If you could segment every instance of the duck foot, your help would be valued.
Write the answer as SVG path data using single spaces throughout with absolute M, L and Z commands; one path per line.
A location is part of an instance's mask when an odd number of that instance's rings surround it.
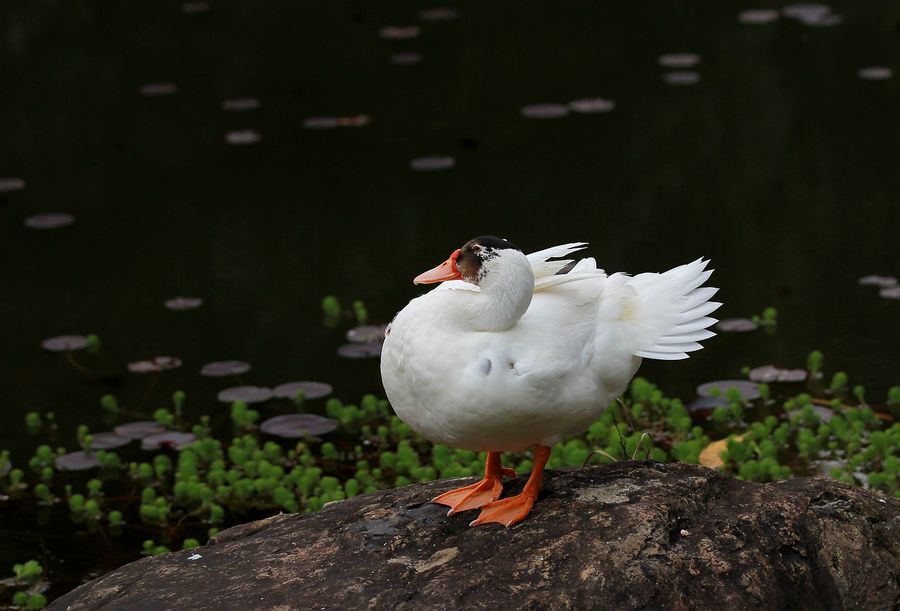
M 495 500 L 483 506 L 481 513 L 477 519 L 471 522 L 470 527 L 488 523 L 497 523 L 508 527 L 521 521 L 527 517 L 536 501 L 543 482 L 543 472 L 550 455 L 551 448 L 547 446 L 537 445 L 534 450 L 534 468 L 528 480 L 520 494 L 503 500 Z
M 500 466 L 500 452 L 489 452 L 485 468 L 485 477 L 480 481 L 471 485 L 448 491 L 432 499 L 433 503 L 449 506 L 448 517 L 459 512 L 478 508 L 498 499 L 502 493 L 502 477 L 507 476 L 515 478 L 517 474 L 514 470 Z
M 536 499 L 536 494 L 524 491 L 522 493 L 512 497 L 488 503 L 483 507 L 479 517 L 471 522 L 470 527 L 488 523 L 497 523 L 508 527 L 523 520 L 529 514 Z

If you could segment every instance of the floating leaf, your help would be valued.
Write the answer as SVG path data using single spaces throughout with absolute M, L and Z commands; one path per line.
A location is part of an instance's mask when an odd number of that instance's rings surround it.
M 235 401 L 243 401 L 249 404 L 263 402 L 267 401 L 273 397 L 273 392 L 270 388 L 253 386 L 239 386 L 226 389 L 218 393 L 217 397 L 220 402 L 231 403 Z
M 699 456 L 699 464 L 711 468 L 716 469 L 721 467 L 725 464 L 721 456 L 727 449 L 728 438 L 712 442 L 705 448 L 701 452 Z M 737 435 L 731 438 L 737 441 L 742 441 L 743 435 Z
M 101 432 L 92 434 L 93 439 L 91 445 L 91 450 L 104 450 L 113 449 L 127 445 L 132 441 L 132 437 L 120 435 L 114 432 Z
M 673 85 L 686 86 L 695 84 L 700 81 L 700 76 L 697 72 L 689 71 L 671 71 L 663 74 L 662 79 L 667 83 Z
M 156 356 L 151 359 L 128 363 L 128 370 L 134 373 L 156 373 L 177 368 L 182 365 L 182 361 L 178 357 L 164 356 Z
M 387 325 L 361 325 L 348 330 L 346 334 L 346 339 L 351 342 L 358 343 L 370 343 L 383 341 L 385 336 L 385 332 Z
M 158 434 L 164 432 L 166 428 L 154 421 L 137 421 L 116 426 L 114 429 L 115 434 L 130 439 L 142 439 L 148 436 Z
M 614 110 L 616 103 L 612 100 L 601 98 L 585 98 L 576 100 L 570 101 L 568 105 L 573 111 L 584 114 L 605 113 Z
M 184 297 L 178 296 L 164 302 L 164 308 L 175 311 L 181 311 L 193 309 L 201 307 L 204 303 L 202 298 L 190 297 Z
M 729 402 L 721 397 L 699 397 L 687 405 L 686 408 L 690 411 L 711 411 L 718 407 L 729 407 Z
M 865 80 L 883 80 L 890 79 L 893 75 L 892 69 L 888 67 L 878 66 L 872 66 L 870 67 L 861 68 L 857 73 L 859 78 Z
M 827 423 L 834 417 L 834 410 L 825 406 L 817 405 L 812 405 L 812 410 L 818 417 L 822 423 Z M 787 412 L 788 417 L 792 417 L 802 414 L 802 409 L 795 409 Z
M 322 435 L 334 431 L 339 424 L 336 420 L 312 414 L 288 414 L 271 418 L 262 422 L 260 428 L 263 433 L 283 438 L 296 439 L 311 435 Z
M 714 389 L 718 389 L 723 397 L 728 389 L 734 388 L 739 392 L 743 400 L 748 401 L 756 399 L 761 396 L 758 389 L 758 384 L 744 380 L 720 380 L 703 384 L 697 387 L 697 395 L 704 397 L 709 397 L 714 396 Z
M 222 102 L 222 109 L 228 111 L 245 111 L 258 109 L 261 105 L 259 100 L 255 98 L 237 98 L 233 99 L 227 99 Z
M 42 341 L 41 345 L 43 349 L 52 352 L 64 352 L 85 349 L 89 343 L 85 336 L 77 335 L 64 335 L 49 338 Z
M 739 13 L 738 18 L 739 22 L 748 25 L 761 25 L 771 23 L 778 20 L 780 16 L 777 10 L 771 9 L 747 9 Z
M 26 184 L 23 179 L 11 177 L 0 178 L 0 194 L 8 193 L 20 190 L 25 188 Z
M 142 438 L 141 449 L 151 451 L 165 448 L 179 450 L 197 440 L 194 434 L 175 431 L 166 431 Z
M 273 388 L 273 393 L 275 397 L 285 399 L 294 399 L 297 395 L 299 391 L 303 391 L 304 399 L 315 399 L 324 397 L 330 395 L 333 391 L 332 386 L 325 383 L 310 381 L 300 381 L 282 384 Z
M 379 357 L 382 351 L 382 343 L 377 342 L 360 344 L 359 343 L 347 344 L 340 346 L 337 351 L 339 355 L 345 358 L 357 359 Z
M 717 330 L 724 332 L 750 332 L 755 330 L 759 327 L 752 320 L 745 318 L 731 318 L 719 321 L 715 326 Z
M 883 298 L 889 299 L 896 300 L 900 299 L 900 286 L 896 286 L 890 287 L 883 288 L 879 291 L 879 295 Z
M 867 285 L 878 286 L 884 288 L 892 287 L 898 284 L 898 278 L 891 276 L 869 275 L 859 278 L 859 285 Z
M 29 216 L 24 220 L 24 225 L 29 228 L 42 230 L 55 229 L 65 227 L 74 223 L 75 217 L 69 213 L 57 212 L 42 213 Z
M 450 169 L 454 167 L 456 162 L 454 158 L 450 156 L 426 156 L 424 157 L 415 158 L 410 161 L 410 168 L 416 171 L 436 171 Z
M 779 368 L 773 365 L 765 365 L 750 370 L 749 375 L 750 380 L 754 382 L 764 383 L 779 382 L 801 382 L 806 380 L 808 376 L 808 372 L 804 369 L 785 369 Z
M 406 52 L 402 53 L 397 53 L 390 56 L 390 63 L 397 65 L 411 65 L 420 63 L 423 59 L 423 54 L 416 52 Z
M 234 375 L 242 375 L 251 369 L 251 364 L 241 361 L 231 360 L 219 361 L 208 363 L 201 368 L 200 374 L 209 377 L 222 377 Z
M 184 14 L 198 14 L 207 12 L 211 10 L 212 6 L 210 2 L 195 1 L 193 2 L 185 2 L 181 4 L 181 9 Z
M 831 26 L 841 24 L 842 18 L 838 15 L 831 14 L 831 7 L 823 4 L 815 3 L 801 3 L 797 4 L 786 5 L 782 9 L 782 14 L 786 17 L 794 19 L 808 26 Z
M 252 129 L 244 129 L 232 131 L 226 133 L 224 139 L 227 144 L 240 146 L 258 143 L 262 138 L 260 133 Z
M 438 7 L 420 11 L 417 16 L 419 20 L 427 22 L 441 22 L 454 20 L 459 18 L 459 13 L 456 9 L 445 7 Z
M 420 29 L 416 26 L 387 26 L 379 30 L 379 35 L 382 39 L 391 40 L 405 40 L 415 38 L 420 35 Z
M 157 82 L 155 83 L 149 83 L 139 86 L 139 94 L 143 96 L 152 97 L 175 94 L 178 89 L 176 84 L 167 82 Z
M 570 110 L 568 105 L 553 103 L 540 103 L 524 106 L 520 111 L 521 115 L 528 118 L 543 119 L 549 119 L 565 117 L 569 114 Z
M 58 470 L 63 471 L 80 471 L 100 467 L 100 463 L 93 452 L 89 453 L 82 451 L 75 451 L 55 458 L 55 465 Z
M 671 53 L 658 56 L 658 65 L 669 68 L 686 68 L 696 66 L 701 60 L 701 56 L 693 53 Z

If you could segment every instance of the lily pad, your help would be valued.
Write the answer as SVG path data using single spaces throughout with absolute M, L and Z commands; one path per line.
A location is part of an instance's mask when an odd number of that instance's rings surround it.
M 690 411 L 711 411 L 718 407 L 729 407 L 729 402 L 721 397 L 699 397 L 685 407 Z
M 898 283 L 898 278 L 891 276 L 870 275 L 859 278 L 859 285 L 870 285 L 885 288 L 896 286 Z
M 25 219 L 24 224 L 27 228 L 42 230 L 55 229 L 65 227 L 74 223 L 75 217 L 69 213 L 59 212 L 51 212 L 49 213 L 42 213 L 29 216 Z
M 794 19 L 808 26 L 831 26 L 841 24 L 842 18 L 838 15 L 832 14 L 832 9 L 828 5 L 817 3 L 800 3 L 783 6 L 782 13 L 785 17 Z
M 576 100 L 570 101 L 568 105 L 573 111 L 584 114 L 606 113 L 615 109 L 615 101 L 602 98 L 585 98 Z
M 526 106 L 520 109 L 520 114 L 524 117 L 538 119 L 549 119 L 566 117 L 569 113 L 570 109 L 568 105 L 553 103 L 540 103 Z
M 718 389 L 720 392 L 720 396 L 724 396 L 729 389 L 734 388 L 739 391 L 742 399 L 746 401 L 757 399 L 761 396 L 758 389 L 758 384 L 744 380 L 721 380 L 703 384 L 697 387 L 697 395 L 704 397 L 709 397 L 713 396 L 713 389 Z
M 224 137 L 225 142 L 230 145 L 243 146 L 258 143 L 262 138 L 261 134 L 255 130 L 251 129 L 244 129 L 227 132 Z
M 312 435 L 321 435 L 337 430 L 338 422 L 332 419 L 312 414 L 288 414 L 271 418 L 262 422 L 260 428 L 263 433 L 283 438 L 294 439 Z
M 900 300 L 900 286 L 890 287 L 882 288 L 879 292 L 880 297 L 888 299 L 896 300 Z
M 26 184 L 24 180 L 20 178 L 8 177 L 0 178 L 0 194 L 8 193 L 20 190 L 25 188 Z
M 102 432 L 92 434 L 93 440 L 91 444 L 92 450 L 104 450 L 113 449 L 124 446 L 130 443 L 133 439 L 129 436 L 123 436 L 113 432 Z
M 175 431 L 166 431 L 164 432 L 147 436 L 142 439 L 141 449 L 151 451 L 165 448 L 179 450 L 197 440 L 194 434 Z
M 450 156 L 427 156 L 423 157 L 415 158 L 410 161 L 410 168 L 416 171 L 439 171 L 453 168 L 456 163 L 455 159 Z
M 379 35 L 382 39 L 391 40 L 406 40 L 415 38 L 420 35 L 420 29 L 416 26 L 387 26 L 379 30 Z
M 893 76 L 893 72 L 891 68 L 882 66 L 871 66 L 869 67 L 861 68 L 857 73 L 859 78 L 865 80 L 884 80 L 889 79 Z
M 351 342 L 358 343 L 370 343 L 379 342 L 384 340 L 387 325 L 361 325 L 348 330 L 346 334 L 346 339 Z
M 119 425 L 114 428 L 114 433 L 119 436 L 131 439 L 142 439 L 145 437 L 161 433 L 165 431 L 164 427 L 156 422 L 152 421 L 137 421 Z
M 65 352 L 79 350 L 86 348 L 88 344 L 87 337 L 79 335 L 64 335 L 49 338 L 42 341 L 41 345 L 43 349 L 52 352 Z
M 224 100 L 222 103 L 223 110 L 230 111 L 245 111 L 258 109 L 261 105 L 259 100 L 255 98 L 235 98 Z
M 423 54 L 416 52 L 406 52 L 402 53 L 397 53 L 390 56 L 390 63 L 397 65 L 411 65 L 420 63 L 423 59 Z
M 199 14 L 207 12 L 211 10 L 212 6 L 210 2 L 195 1 L 191 2 L 185 2 L 181 4 L 181 9 L 184 14 Z
M 696 66 L 701 60 L 701 56 L 694 53 L 669 53 L 658 56 L 658 65 L 669 68 L 686 68 Z
M 437 8 L 426 9 L 419 12 L 417 16 L 419 20 L 427 22 L 442 22 L 454 20 L 459 18 L 459 11 L 453 8 L 445 7 L 435 7 Z
M 258 403 L 267 401 L 273 397 L 273 392 L 270 388 L 253 386 L 239 386 L 226 389 L 218 393 L 217 398 L 220 402 L 231 403 L 240 400 L 249 404 L 254 403 Z
M 727 446 L 728 438 L 711 442 L 700 454 L 698 460 L 700 464 L 709 468 L 719 468 L 725 464 L 721 457 L 723 453 L 727 450 Z M 736 441 L 742 441 L 743 435 L 737 435 L 732 438 Z
M 724 332 L 749 332 L 754 331 L 759 327 L 752 320 L 745 318 L 731 318 L 719 321 L 715 326 L 717 330 Z
M 324 397 L 330 395 L 333 391 L 332 386 L 325 383 L 310 381 L 301 381 L 282 384 L 273 388 L 273 393 L 275 397 L 285 399 L 291 399 L 295 398 L 298 392 L 302 390 L 304 394 L 304 399 L 315 399 Z
M 748 25 L 761 25 L 771 23 L 778 20 L 780 16 L 778 11 L 773 9 L 747 9 L 739 13 L 738 18 L 739 22 Z
M 154 97 L 166 95 L 171 95 L 176 93 L 178 89 L 176 84 L 168 82 L 157 82 L 144 84 L 139 87 L 139 91 L 140 95 L 148 97 Z
M 699 73 L 691 71 L 671 71 L 663 74 L 662 79 L 667 83 L 673 85 L 684 86 L 696 84 L 700 79 Z
M 209 377 L 222 377 L 234 375 L 240 375 L 248 372 L 251 368 L 251 364 L 241 361 L 231 360 L 219 361 L 208 363 L 201 368 L 200 374 Z
M 771 365 L 765 365 L 750 370 L 749 375 L 749 379 L 754 382 L 764 383 L 779 382 L 802 382 L 806 380 L 808 376 L 808 372 L 804 369 L 784 369 Z
M 181 311 L 199 308 L 203 305 L 204 302 L 202 298 L 177 296 L 164 302 L 164 308 L 175 311 Z
M 55 458 L 55 465 L 58 471 L 80 471 L 92 469 L 100 466 L 100 462 L 96 457 L 94 453 L 89 453 L 82 451 L 75 451 Z
M 345 358 L 358 359 L 380 357 L 382 350 L 382 342 L 373 342 L 371 343 L 358 343 L 346 344 L 339 347 L 337 351 L 339 355 Z
M 818 416 L 822 423 L 827 423 L 834 417 L 834 410 L 825 406 L 817 405 L 812 405 L 813 412 Z M 797 409 L 786 412 L 788 416 L 791 417 L 795 416 L 801 413 L 801 409 Z
M 182 361 L 178 357 L 164 356 L 156 356 L 151 359 L 133 362 L 128 363 L 128 370 L 134 373 L 156 373 L 177 368 L 182 365 Z

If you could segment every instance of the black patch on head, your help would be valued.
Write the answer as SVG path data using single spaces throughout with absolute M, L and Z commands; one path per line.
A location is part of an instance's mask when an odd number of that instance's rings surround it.
M 482 246 L 487 249 L 512 249 L 520 251 L 522 250 L 509 241 L 495 236 L 486 235 L 474 238 L 467 243 L 466 246 L 477 244 Z
M 493 236 L 479 236 L 469 241 L 461 248 L 456 262 L 457 268 L 465 281 L 477 285 L 484 275 L 482 263 L 498 255 L 498 250 L 512 249 L 522 252 L 518 247 L 506 240 Z

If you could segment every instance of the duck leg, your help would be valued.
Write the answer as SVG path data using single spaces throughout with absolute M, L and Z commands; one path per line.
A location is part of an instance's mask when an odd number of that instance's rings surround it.
M 485 474 L 483 479 L 475 484 L 448 491 L 434 498 L 431 502 L 449 506 L 448 516 L 459 512 L 478 508 L 499 498 L 502 493 L 502 479 L 504 475 L 511 477 L 517 477 L 516 471 L 501 466 L 501 452 L 489 452 L 485 465 Z
M 535 501 L 542 486 L 544 468 L 550 456 L 551 448 L 547 446 L 537 445 L 533 452 L 534 468 L 522 492 L 518 495 L 508 498 L 491 502 L 484 506 L 478 518 L 471 522 L 470 526 L 494 522 L 501 524 L 507 527 L 523 520 L 529 513 Z

